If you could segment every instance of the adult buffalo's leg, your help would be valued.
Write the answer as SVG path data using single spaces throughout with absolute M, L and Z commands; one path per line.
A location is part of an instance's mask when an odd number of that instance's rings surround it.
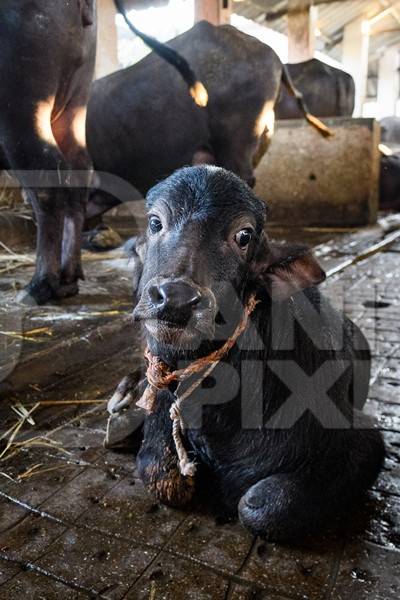
M 101 217 L 104 213 L 113 208 L 117 206 L 121 203 L 118 199 L 110 194 L 96 190 L 91 191 L 88 202 L 86 213 L 87 222 L 89 226 L 95 226 L 101 223 Z
M 160 502 L 175 507 L 184 506 L 191 500 L 194 493 L 194 477 L 183 477 L 179 471 L 177 458 L 172 435 L 172 423 L 169 413 L 171 403 L 170 394 L 166 392 L 159 392 L 156 411 L 147 416 L 144 425 L 144 438 L 136 460 L 140 477 L 144 483 Z
M 253 165 L 253 157 L 257 147 L 257 140 L 252 138 L 250 140 L 242 138 L 239 131 L 236 135 L 233 133 L 220 137 L 213 142 L 213 147 L 215 151 L 216 163 L 220 166 L 235 173 L 245 181 L 250 187 L 254 187 L 256 183 Z
M 192 166 L 207 164 L 214 165 L 218 164 L 215 157 L 213 151 L 209 148 L 203 147 L 205 148 L 201 148 L 194 153 L 192 160 Z
M 83 271 L 81 261 L 82 231 L 85 217 L 85 202 L 87 191 L 83 188 L 78 187 L 70 191 L 70 197 L 65 209 L 65 215 L 63 233 L 61 268 L 61 281 L 64 286 L 76 286 L 76 292 L 78 292 L 78 283 L 79 279 L 84 279 Z
M 86 148 L 85 130 L 86 110 L 85 106 L 75 103 L 66 108 L 62 114 L 52 125 L 52 130 L 57 143 L 71 168 L 70 179 L 70 190 L 68 202 L 66 202 L 62 243 L 61 268 L 61 282 L 64 286 L 73 287 L 78 291 L 78 280 L 84 278 L 81 260 L 82 232 L 84 224 L 86 207 L 92 175 L 92 164 Z
M 102 215 L 109 210 L 119 205 L 120 201 L 114 196 L 105 192 L 100 192 L 99 190 L 95 190 L 90 193 L 86 211 L 86 216 L 83 235 L 83 248 L 96 252 L 101 251 L 114 249 L 122 244 L 122 240 L 119 233 L 107 226 L 103 222 Z
M 27 191 L 35 215 L 37 227 L 37 253 L 35 273 L 31 281 L 18 298 L 20 302 L 44 304 L 51 299 L 64 297 L 76 293 L 76 288 L 62 285 L 60 280 L 62 243 L 65 207 L 68 201 L 69 193 L 68 189 L 69 166 L 56 144 L 42 140 L 27 126 L 23 133 L 15 137 L 12 133 L 6 137 L 5 150 L 10 169 L 14 172 L 21 184 Z
M 256 534 L 262 535 L 272 541 L 281 541 L 298 538 L 310 533 L 319 531 L 338 515 L 345 514 L 375 479 L 382 465 L 384 454 L 383 445 L 377 431 L 366 430 L 362 432 L 348 432 L 359 434 L 358 441 L 354 438 L 350 444 L 344 438 L 343 445 L 344 452 L 342 456 L 330 458 L 327 462 L 313 465 L 308 472 L 296 471 L 292 473 L 276 474 L 261 480 L 251 487 L 241 498 L 238 509 L 241 522 Z

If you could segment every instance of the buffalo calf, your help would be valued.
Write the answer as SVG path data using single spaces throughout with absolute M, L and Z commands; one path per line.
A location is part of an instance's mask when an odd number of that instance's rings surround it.
M 132 242 L 135 265 L 135 319 L 143 325 L 150 352 L 174 370 L 220 347 L 231 336 L 243 314 L 243 307 L 254 293 L 258 301 L 249 326 L 226 356 L 182 405 L 184 443 L 191 459 L 197 463 L 198 488 L 216 500 L 219 509 L 230 515 L 238 514 L 243 525 L 276 541 L 299 536 L 321 529 L 335 516 L 350 509 L 374 481 L 383 462 L 384 450 L 381 436 L 361 412 L 369 388 L 369 349 L 363 334 L 351 321 L 334 310 L 317 288 L 325 274 L 307 247 L 271 244 L 264 231 L 267 209 L 242 180 L 221 168 L 201 166 L 182 169 L 152 189 L 146 198 L 150 222 L 145 236 Z M 172 403 L 194 382 L 190 380 L 159 391 L 152 411 L 145 419 L 144 438 L 138 457 L 138 469 L 144 481 L 162 502 L 179 505 L 193 497 L 194 480 L 179 473 L 169 411 Z

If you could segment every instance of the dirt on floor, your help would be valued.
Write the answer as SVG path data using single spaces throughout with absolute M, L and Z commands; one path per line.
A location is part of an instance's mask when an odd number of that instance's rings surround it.
M 386 465 L 365 503 L 343 528 L 290 545 L 270 544 L 252 536 L 238 523 L 219 524 L 204 506 L 182 511 L 159 506 L 146 491 L 136 473 L 133 451 L 106 451 L 103 446 L 106 422 L 105 404 L 116 385 L 126 373 L 142 363 L 141 341 L 130 316 L 131 297 L 130 286 L 131 266 L 120 250 L 100 255 L 84 254 L 86 277 L 79 297 L 55 306 L 23 310 L 13 304 L 13 293 L 27 281 L 33 270 L 33 255 L 25 251 L 26 265 L 11 259 L 2 268 L 10 267 L 1 275 L 0 328 L 0 417 L 1 421 L 0 462 L 0 598 L 77 599 L 85 598 L 130 599 L 223 599 L 398 600 L 400 594 L 400 241 L 398 223 L 385 220 L 380 226 L 357 232 L 309 230 L 273 230 L 275 238 L 309 239 L 329 276 L 323 287 L 326 295 L 360 325 L 370 341 L 373 354 L 373 370 L 367 412 L 376 417 L 387 444 Z

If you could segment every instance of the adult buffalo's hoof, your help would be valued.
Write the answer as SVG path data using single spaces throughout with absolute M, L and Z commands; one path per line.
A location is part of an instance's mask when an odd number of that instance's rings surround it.
M 79 293 L 79 286 L 77 282 L 71 282 L 73 283 L 64 284 L 60 284 L 55 291 L 55 299 L 62 299 L 75 296 Z
M 15 298 L 15 302 L 22 305 L 27 306 L 35 306 L 39 305 L 35 298 L 30 292 L 28 287 L 18 292 L 18 293 Z
M 94 229 L 83 233 L 83 240 L 82 247 L 88 250 L 97 252 L 111 250 L 116 248 L 122 245 L 122 240 L 119 234 L 111 228 L 101 224 Z
M 61 284 L 57 281 L 51 281 L 48 279 L 44 279 L 40 280 L 34 280 L 16 295 L 15 300 L 18 303 L 27 306 L 43 305 L 53 300 L 58 300 L 77 295 L 79 291 L 79 287 L 77 282 L 66 284 Z

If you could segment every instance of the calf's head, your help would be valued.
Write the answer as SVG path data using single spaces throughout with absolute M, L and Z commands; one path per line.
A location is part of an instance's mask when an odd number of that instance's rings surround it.
M 202 340 L 213 340 L 217 330 L 232 331 L 243 309 L 243 301 L 249 290 L 256 291 L 258 287 L 269 291 L 274 299 L 283 300 L 298 290 L 320 282 L 325 275 L 308 250 L 302 247 L 278 247 L 271 244 L 263 231 L 267 212 L 265 203 L 258 199 L 244 182 L 232 173 L 216 167 L 203 166 L 183 168 L 150 190 L 147 197 L 148 227 L 146 234 L 141 238 L 131 241 L 130 248 L 134 257 L 134 285 L 137 303 L 134 313 L 135 319 L 143 322 L 150 338 L 158 344 L 176 347 L 197 347 Z

